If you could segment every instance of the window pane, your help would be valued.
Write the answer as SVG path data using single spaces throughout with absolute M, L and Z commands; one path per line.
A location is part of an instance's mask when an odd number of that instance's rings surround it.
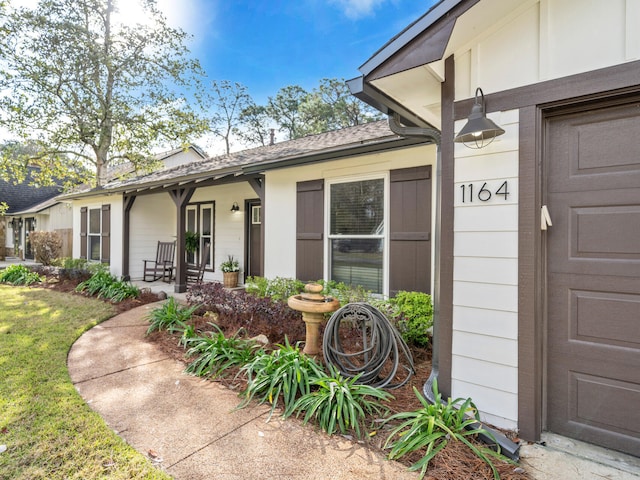
M 101 215 L 100 209 L 91 209 L 89 213 L 89 233 L 98 234 L 101 232 L 100 221 Z
M 331 197 L 330 216 L 330 234 L 355 235 L 383 235 L 384 201 L 384 180 L 379 178 L 374 180 L 359 181 L 347 183 L 332 184 L 330 193 Z
M 89 242 L 90 260 L 101 261 L 100 236 L 89 236 Z
M 202 235 L 207 236 L 211 236 L 212 214 L 212 210 L 209 206 L 208 208 L 202 208 Z
M 187 209 L 186 214 L 186 227 L 187 231 L 195 232 L 197 231 L 196 224 L 196 211 L 193 209 Z
M 382 293 L 383 283 L 383 273 L 382 269 L 383 257 L 382 239 L 335 239 L 331 240 L 331 279 L 348 285 L 361 286 L 375 293 Z

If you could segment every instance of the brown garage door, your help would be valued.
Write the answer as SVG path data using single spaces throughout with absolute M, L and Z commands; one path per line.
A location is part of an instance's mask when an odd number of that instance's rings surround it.
M 547 250 L 547 292 L 548 306 L 547 333 L 546 430 L 637 455 L 640 451 L 640 104 L 638 98 L 611 100 L 607 104 L 593 105 L 587 110 L 568 112 L 547 118 L 544 133 L 545 145 L 546 197 L 553 224 L 548 231 Z

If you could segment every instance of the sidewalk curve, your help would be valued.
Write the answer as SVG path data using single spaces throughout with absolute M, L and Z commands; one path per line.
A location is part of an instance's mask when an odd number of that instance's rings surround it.
M 266 423 L 269 409 L 263 405 L 252 405 L 244 409 L 234 410 L 240 400 L 236 393 L 216 383 L 184 374 L 184 366 L 169 357 L 144 338 L 148 323 L 144 317 L 159 304 L 150 304 L 125 312 L 89 330 L 76 341 L 68 355 L 68 368 L 75 387 L 91 407 L 104 418 L 108 425 L 137 450 L 152 459 L 155 464 L 178 480 L 201 479 L 229 480 L 246 478 L 323 480 L 338 479 L 417 479 L 418 475 L 409 471 L 401 464 L 389 461 L 376 452 L 338 436 L 330 437 L 309 425 L 304 426 L 296 419 L 283 420 L 275 416 Z

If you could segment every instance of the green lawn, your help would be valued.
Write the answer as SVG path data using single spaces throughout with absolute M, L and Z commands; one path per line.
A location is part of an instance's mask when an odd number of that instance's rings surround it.
M 167 479 L 171 477 L 154 468 L 147 459 L 130 447 L 107 426 L 101 418 L 88 407 L 72 385 L 66 366 L 67 354 L 72 344 L 83 332 L 114 314 L 112 307 L 101 301 L 40 289 L 0 285 L 0 445 L 6 446 L 6 451 L 0 453 L 0 479 L 7 479 Z

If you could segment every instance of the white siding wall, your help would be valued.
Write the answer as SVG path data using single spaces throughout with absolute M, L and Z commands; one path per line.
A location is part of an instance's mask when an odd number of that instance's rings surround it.
M 73 218 L 72 205 L 67 202 L 54 205 L 42 214 L 37 216 L 38 225 L 37 229 L 40 230 L 55 231 L 55 230 L 72 228 Z M 42 228 L 40 226 L 40 221 L 44 222 Z
M 455 153 L 454 262 L 452 372 L 452 396 L 472 397 L 486 421 L 501 427 L 517 428 L 517 336 L 518 240 L 518 119 L 517 110 L 489 116 L 506 130 L 506 134 L 495 140 L 490 146 L 480 150 L 473 150 L 456 143 Z M 478 194 L 485 181 L 492 198 L 485 202 L 478 199 Z M 509 196 L 496 195 L 496 191 L 506 180 Z M 464 122 L 457 122 L 456 130 L 460 129 Z M 473 189 L 472 202 L 470 196 L 470 184 Z M 487 198 L 487 192 L 483 192 L 480 197 Z M 463 185 L 465 197 L 463 202 Z
M 518 112 L 500 112 L 489 116 L 508 132 L 483 150 L 472 150 L 457 144 L 455 151 L 454 286 L 453 300 L 452 395 L 473 398 L 487 421 L 505 428 L 517 428 L 517 390 L 518 210 Z M 511 0 L 489 0 L 478 3 L 469 13 L 473 16 L 461 20 L 452 38 L 462 38 L 473 30 L 475 38 L 456 43 L 454 54 L 456 75 L 456 100 L 472 97 L 478 85 L 488 94 L 640 59 L 640 3 L 636 0 L 533 0 L 516 3 Z M 476 189 L 485 182 L 494 185 L 508 179 L 510 194 L 508 201 L 461 203 L 461 186 L 472 183 Z M 462 128 L 464 121 L 455 124 L 456 133 Z
M 143 275 L 143 260 L 154 260 L 158 241 L 168 242 L 176 240 L 176 209 L 175 204 L 167 192 L 150 195 L 141 195 L 136 198 L 130 213 L 130 225 L 129 254 L 130 258 L 129 273 L 132 279 L 141 279 Z
M 269 279 L 277 276 L 293 278 L 296 273 L 296 182 L 317 179 L 327 180 L 344 177 L 381 173 L 385 173 L 393 169 L 406 168 L 424 165 L 435 165 L 436 149 L 432 144 L 427 146 L 412 147 L 393 152 L 385 152 L 323 163 L 270 171 L 266 175 L 266 203 L 264 211 L 265 225 L 265 268 L 264 275 Z M 435 169 L 431 174 L 435 175 Z
M 480 86 L 486 94 L 580 73 L 640 59 L 640 30 L 637 25 L 640 14 L 640 3 L 636 0 L 556 0 L 522 1 L 519 5 L 512 0 L 492 0 L 480 2 L 470 12 L 479 22 L 491 14 L 491 28 L 478 29 L 476 25 L 467 25 L 463 18 L 458 28 L 478 32 L 473 41 L 455 45 L 456 51 L 448 51 L 445 56 L 454 53 L 456 66 L 456 100 L 472 97 L 476 87 Z M 467 37 L 462 33 L 454 32 L 453 38 Z M 503 17 L 494 15 L 496 11 L 507 12 Z

